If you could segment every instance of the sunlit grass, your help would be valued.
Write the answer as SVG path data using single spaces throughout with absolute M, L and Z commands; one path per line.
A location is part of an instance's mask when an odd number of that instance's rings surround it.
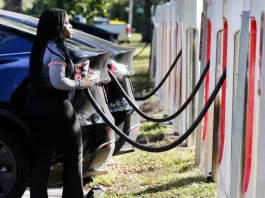
M 150 153 L 141 151 L 136 148 L 136 152 L 120 156 L 113 157 L 114 163 L 110 166 L 112 171 L 109 177 L 103 176 L 96 177 L 95 183 L 100 183 L 102 184 L 107 183 L 107 192 L 105 197 L 121 198 L 136 197 L 153 198 L 176 197 L 186 198 L 187 197 L 216 197 L 216 183 L 209 183 L 200 173 L 199 167 L 194 165 L 194 151 L 187 149 L 173 149 L 169 151 L 161 153 Z
M 152 79 L 148 79 L 149 62 L 150 52 L 151 48 L 149 43 L 146 47 L 146 42 L 140 42 L 141 40 L 141 34 L 134 33 L 133 35 L 132 33 L 131 43 L 125 43 L 121 45 L 126 46 L 136 47 L 136 50 L 134 56 L 138 56 L 133 59 L 133 64 L 135 72 L 136 72 L 134 76 L 131 77 L 132 84 L 135 89 L 136 94 L 134 95 L 142 95 L 146 88 L 151 88 L 153 87 L 153 83 Z M 136 55 L 140 54 L 139 55 L 139 56 Z
M 141 124 L 140 132 L 137 138 L 137 141 L 141 143 L 147 143 L 160 141 L 164 139 L 165 137 L 165 133 L 168 132 L 172 132 L 173 130 L 173 126 L 171 125 L 160 126 L 160 124 L 158 123 L 149 122 L 145 122 Z

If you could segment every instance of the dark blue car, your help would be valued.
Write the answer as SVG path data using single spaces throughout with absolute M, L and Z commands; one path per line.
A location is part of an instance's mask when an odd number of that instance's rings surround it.
M 37 20 L 38 19 L 15 13 L 0 10 L 0 197 L 20 198 L 28 184 L 31 163 L 32 159 L 31 152 L 31 139 L 27 125 L 23 120 L 23 108 L 24 102 L 27 92 L 27 80 L 29 57 L 33 40 L 36 32 Z M 79 62 L 85 59 L 90 59 L 90 66 L 101 78 L 97 80 L 97 84 L 92 90 L 93 95 L 109 118 L 125 133 L 135 140 L 139 130 L 139 117 L 126 103 L 117 89 L 112 82 L 109 82 L 109 78 L 107 74 L 107 67 L 115 66 L 129 68 L 127 75 L 123 75 L 119 78 L 121 83 L 133 100 L 132 90 L 128 75 L 133 74 L 132 65 L 132 61 L 134 49 L 130 48 L 121 47 L 117 45 L 79 31 L 74 31 L 73 39 L 67 41 L 67 46 L 74 61 Z M 127 144 L 110 129 L 93 108 L 82 91 L 77 91 L 73 104 L 79 118 L 82 127 L 84 150 L 84 178 L 90 178 L 91 176 L 108 173 L 107 163 L 111 156 L 134 151 L 132 146 Z M 55 185 L 61 183 L 62 171 L 58 164 L 62 162 L 63 154 L 58 146 L 53 161 L 53 170 L 50 179 L 50 185 Z M 108 108 L 118 103 L 123 103 L 122 108 Z M 116 76 L 120 72 L 116 70 Z

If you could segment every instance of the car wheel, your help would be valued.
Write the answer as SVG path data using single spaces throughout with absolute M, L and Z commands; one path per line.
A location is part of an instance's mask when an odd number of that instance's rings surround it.
M 0 138 L 0 198 L 21 198 L 25 191 L 28 185 L 30 170 L 29 156 L 26 151 L 25 147 L 22 144 L 21 140 L 13 134 L 11 130 L 2 128 L 0 128 L 1 133 Z

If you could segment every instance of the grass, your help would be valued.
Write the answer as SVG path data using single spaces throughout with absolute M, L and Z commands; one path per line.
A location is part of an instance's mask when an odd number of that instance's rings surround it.
M 146 122 L 142 124 L 140 128 L 141 131 L 147 132 L 151 130 L 153 130 L 157 128 L 159 128 L 159 123 L 147 122 Z
M 109 198 L 191 198 L 211 198 L 216 197 L 217 188 L 217 184 L 209 182 L 201 175 L 199 167 L 194 165 L 194 150 L 177 148 L 163 153 L 150 153 L 135 149 L 135 152 L 118 156 L 114 156 L 109 164 L 110 174 L 101 176 L 94 177 L 94 182 L 86 186 L 87 189 L 96 184 L 101 184 L 107 189 L 104 197 Z M 172 126 L 161 127 L 158 123 L 145 122 L 141 124 L 140 133 L 138 137 L 138 142 L 142 137 L 142 143 L 147 143 L 151 146 L 161 146 L 161 144 L 167 144 L 173 140 L 168 140 L 164 133 L 168 131 L 172 131 Z M 136 75 L 132 79 L 133 87 L 138 86 L 140 91 L 145 86 L 149 64 L 149 60 L 150 46 L 145 49 L 143 53 L 134 59 L 134 67 L 136 71 Z M 137 47 L 136 54 L 141 50 L 145 43 L 139 43 L 142 37 L 138 34 L 134 34 L 131 43 L 126 45 Z M 146 110 L 150 108 L 147 103 L 145 106 Z M 149 102 L 154 100 L 153 97 Z
M 216 184 L 208 182 L 205 178 L 200 175 L 200 171 L 198 167 L 194 165 L 194 151 L 186 149 L 173 149 L 163 153 L 149 153 L 138 150 L 134 153 L 113 157 L 113 161 L 110 166 L 111 174 L 104 176 L 95 177 L 94 183 L 104 185 L 107 190 L 105 197 L 108 198 L 131 198 L 135 197 L 148 198 L 159 198 L 174 197 L 183 198 L 192 197 L 196 198 L 203 197 L 216 197 Z
M 148 75 L 149 63 L 150 52 L 151 48 L 150 47 L 150 43 L 143 51 L 141 50 L 145 47 L 146 43 L 139 42 L 141 41 L 141 34 L 132 34 L 131 43 L 127 44 L 121 44 L 124 46 L 136 47 L 135 55 L 136 55 L 140 52 L 142 53 L 134 59 L 133 62 L 134 68 L 136 73 L 131 79 L 133 86 L 134 87 L 136 92 L 140 92 L 140 90 L 143 90 L 143 87 L 146 88 Z M 151 81 L 151 87 L 153 86 Z
M 160 126 L 159 123 L 145 122 L 144 124 L 143 122 L 140 128 L 140 132 L 137 138 L 137 141 L 142 144 L 155 142 L 160 141 L 162 141 L 165 137 L 165 132 L 172 132 L 173 128 L 173 126 L 171 125 Z

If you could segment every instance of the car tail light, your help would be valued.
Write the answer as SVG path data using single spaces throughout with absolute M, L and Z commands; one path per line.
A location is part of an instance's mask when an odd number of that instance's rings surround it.
M 102 149 L 107 149 L 111 147 L 111 143 L 109 143 L 105 145 L 100 149 L 104 150 Z
M 128 69 L 128 65 L 122 64 L 115 62 L 113 63 L 112 63 L 111 67 L 111 71 L 118 80 L 124 78 L 122 77 L 126 76 L 130 75 L 130 71 Z
M 125 32 L 126 30 L 126 34 L 131 34 L 131 28 L 130 27 L 126 27 Z
M 115 71 L 115 65 L 113 63 L 110 67 L 110 69 L 109 69 L 112 73 L 113 75 Z

